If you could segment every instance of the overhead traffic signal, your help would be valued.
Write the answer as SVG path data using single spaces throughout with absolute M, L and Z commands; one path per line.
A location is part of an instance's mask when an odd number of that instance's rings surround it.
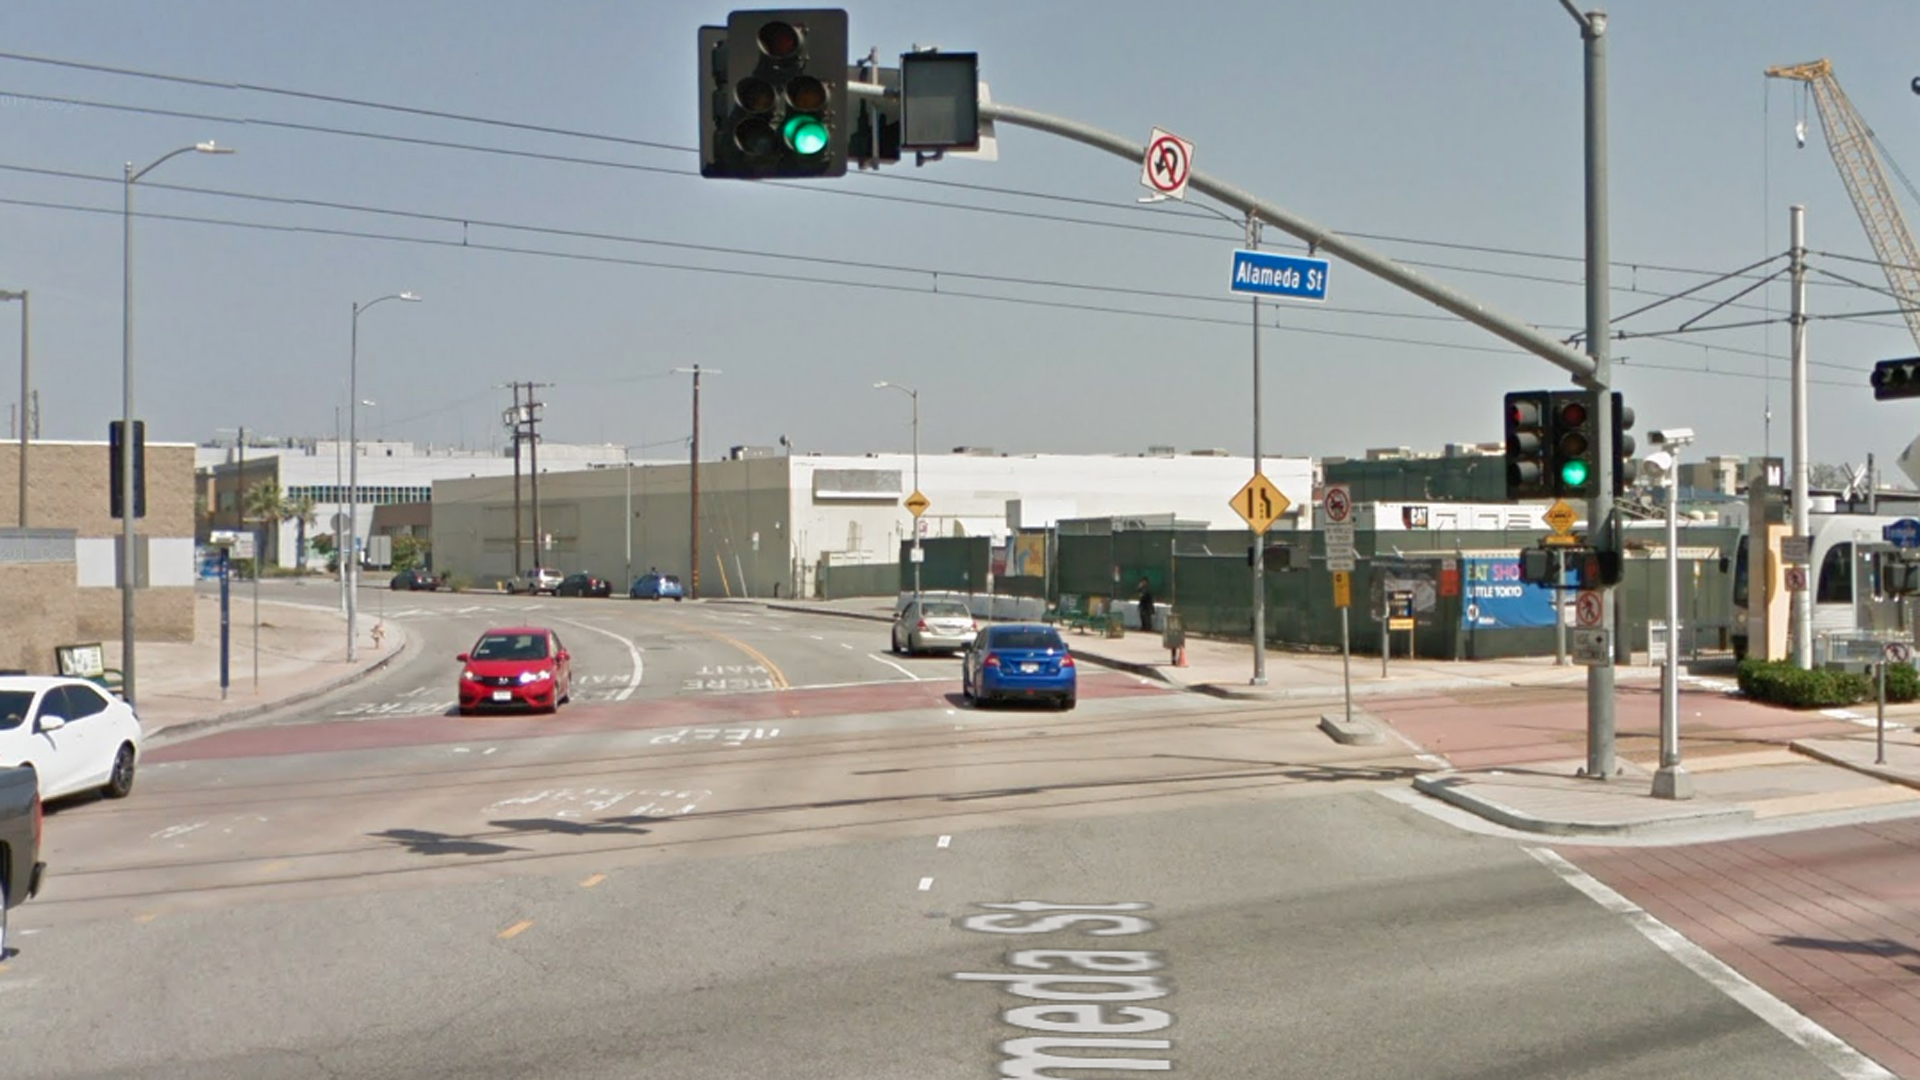
M 784 9 L 731 12 L 727 27 L 702 27 L 699 32 L 702 176 L 739 179 L 833 177 L 844 175 L 853 117 L 849 114 L 847 84 L 848 25 L 846 11 L 838 9 Z
M 1552 437 L 1549 471 L 1554 495 L 1564 498 L 1592 498 L 1598 481 L 1598 441 L 1595 434 L 1593 393 L 1586 391 L 1553 391 L 1550 413 Z
M 1555 492 L 1548 474 L 1548 447 L 1551 437 L 1549 423 L 1550 391 L 1525 391 L 1507 393 L 1505 400 L 1506 492 L 1509 499 L 1530 499 L 1551 497 Z

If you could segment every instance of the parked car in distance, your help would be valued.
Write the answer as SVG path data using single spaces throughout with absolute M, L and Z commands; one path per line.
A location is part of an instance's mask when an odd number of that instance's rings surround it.
M 587 572 L 578 572 L 567 576 L 555 587 L 554 596 L 610 597 L 611 593 L 611 582 Z
M 458 691 L 458 712 L 464 716 L 486 709 L 527 709 L 552 713 L 570 698 L 570 656 L 555 632 L 544 627 L 495 628 L 484 632 L 471 650 L 456 657 L 463 664 Z
M 36 775 L 40 797 L 47 800 L 94 789 L 113 799 L 126 796 L 132 789 L 143 737 L 142 726 L 131 706 L 84 679 L 40 676 L 0 676 L 0 766 L 31 765 Z
M 8 912 L 36 894 L 44 877 L 45 865 L 39 857 L 43 833 L 43 814 L 35 770 L 23 767 L 0 767 L 0 962 L 7 957 Z
M 970 703 L 982 706 L 1009 699 L 1046 700 L 1065 710 L 1075 707 L 1077 696 L 1077 669 L 1067 645 L 1054 627 L 1043 624 L 1005 624 L 988 626 L 977 632 L 963 658 L 963 694 Z
M 414 591 L 418 590 L 435 591 L 440 587 L 440 579 L 421 569 L 414 568 L 400 571 L 391 579 L 390 588 L 395 591 Z
M 965 649 L 980 628 L 966 605 L 960 601 L 947 599 L 923 599 L 909 600 L 896 615 L 891 630 L 891 648 L 894 653 L 948 652 L 955 653 Z
M 545 568 L 534 568 L 525 571 L 517 577 L 509 579 L 506 584 L 507 592 L 514 594 L 523 593 L 534 595 L 542 593 L 554 594 L 564 577 L 556 570 Z
M 678 601 L 683 599 L 684 593 L 680 580 L 674 575 L 650 572 L 633 581 L 628 594 L 633 599 L 649 599 L 656 600 L 668 598 Z

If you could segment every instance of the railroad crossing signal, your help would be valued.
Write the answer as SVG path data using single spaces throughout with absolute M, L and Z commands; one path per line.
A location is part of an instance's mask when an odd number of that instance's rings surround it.
M 921 491 L 915 490 L 905 501 L 905 506 L 916 519 L 920 518 L 930 506 L 930 501 Z
M 1256 473 L 1250 481 L 1237 492 L 1230 502 L 1232 506 L 1256 534 L 1262 534 L 1290 507 L 1290 500 L 1262 473 Z

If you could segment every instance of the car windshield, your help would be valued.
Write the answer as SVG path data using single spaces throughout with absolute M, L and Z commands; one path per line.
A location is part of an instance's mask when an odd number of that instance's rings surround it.
M 967 619 L 971 617 L 968 609 L 962 604 L 955 602 L 926 603 L 920 609 L 922 618 L 950 618 Z
M 469 654 L 473 660 L 537 660 L 547 657 L 547 642 L 545 634 L 499 634 L 484 636 Z
M 19 726 L 25 719 L 30 711 L 35 696 L 33 692 L 21 690 L 0 690 L 0 730 L 8 730 Z
M 1064 643 L 1056 632 L 1048 629 L 1004 628 L 993 631 L 990 637 L 990 646 L 995 648 L 1016 649 L 1065 649 Z

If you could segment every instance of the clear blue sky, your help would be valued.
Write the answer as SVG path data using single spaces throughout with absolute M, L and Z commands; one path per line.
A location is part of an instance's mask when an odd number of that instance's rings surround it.
M 361 318 L 363 434 L 497 445 L 508 380 L 545 381 L 549 440 L 618 442 L 672 457 L 689 429 L 687 379 L 665 371 L 697 361 L 722 372 L 705 383 L 702 441 L 845 452 L 907 448 L 907 401 L 869 386 L 887 378 L 922 390 L 923 447 L 1075 452 L 1250 446 L 1248 307 L 1224 288 L 1238 230 L 1194 208 L 1140 207 L 1137 166 L 1047 135 L 1001 127 L 999 162 L 950 161 L 783 188 L 698 178 L 693 40 L 728 8 L 675 1 L 241 3 L 237 0 L 14 0 L 6 52 L 408 106 L 609 136 L 583 139 L 250 91 L 182 85 L 8 58 L 0 73 L 0 288 L 29 288 L 45 437 L 100 438 L 120 407 L 120 167 L 208 137 L 240 148 L 236 157 L 181 156 L 140 183 L 138 210 L 272 226 L 269 230 L 141 218 L 135 233 L 137 396 L 154 438 L 198 441 L 238 424 L 273 434 L 325 435 L 346 392 L 351 304 L 406 288 L 425 294 L 424 305 L 385 304 Z M 1555 0 L 1367 3 L 891 2 L 850 6 L 855 49 L 892 57 L 915 44 L 977 51 L 995 99 L 1071 117 L 1142 140 L 1158 124 L 1197 143 L 1197 165 L 1563 336 L 1582 322 L 1581 40 Z M 1610 8 L 1614 313 L 1619 315 L 1704 278 L 1784 252 L 1789 203 L 1807 204 L 1811 249 L 1856 257 L 1872 254 L 1811 115 L 1806 149 L 1794 148 L 1801 87 L 1762 78 L 1766 65 L 1831 57 L 1842 84 L 1899 164 L 1920 176 L 1919 7 L 1908 1 L 1621 0 Z M 1561 372 L 1337 262 L 1327 305 L 1266 308 L 1266 451 L 1354 455 L 1369 447 L 1497 439 L 1503 391 L 1563 383 Z M 1785 325 L 1615 343 L 1619 384 L 1647 427 L 1694 426 L 1706 453 L 1758 453 L 1788 449 Z M 1813 324 L 1815 461 L 1891 460 L 1920 430 L 1920 406 L 1874 402 L 1864 380 L 1874 359 L 1920 352 L 1897 317 Z M 565 162 L 237 122 L 248 118 L 594 160 Z M 1886 298 L 1816 276 L 1817 314 L 1884 310 Z M 1704 323 L 1783 316 L 1785 287 L 1758 292 Z M 12 363 L 15 305 L 0 305 L 0 401 L 16 397 Z M 1683 302 L 1626 322 L 1627 330 L 1668 331 L 1703 308 Z M 1878 268 L 1818 255 L 1816 266 L 1879 286 Z M 202 114 L 192 119 L 35 100 L 30 95 Z M 762 270 L 821 282 L 742 277 Z

